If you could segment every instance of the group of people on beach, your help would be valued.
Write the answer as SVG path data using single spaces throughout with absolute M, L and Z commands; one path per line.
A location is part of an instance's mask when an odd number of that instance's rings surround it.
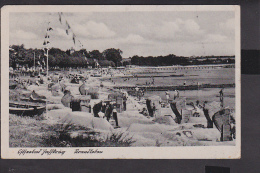
M 165 93 L 166 99 L 166 103 L 169 103 L 170 98 L 170 94 L 169 91 L 166 91 Z M 176 100 L 174 99 L 179 98 L 179 91 L 177 90 L 174 91 L 173 99 Z
M 143 96 L 144 96 L 144 91 L 145 93 L 144 89 L 142 89 L 137 86 L 136 86 L 135 90 L 135 94 L 139 101 L 140 101 Z
M 98 117 L 99 119 L 100 115 L 99 117 L 99 112 L 100 112 L 104 113 L 104 117 L 102 118 L 106 118 L 109 123 L 109 120 L 113 117 L 114 121 L 115 119 L 116 125 L 118 128 L 118 123 L 117 112 L 115 102 L 113 102 L 107 101 L 109 102 L 100 101 L 100 102 L 94 105 L 93 107 L 93 111 L 94 117 Z
M 109 122 L 112 117 L 115 121 L 116 125 L 116 127 L 119 127 L 118 121 L 117 110 L 117 103 L 114 101 L 110 100 L 102 101 L 101 99 L 101 101 L 93 106 L 93 111 L 94 117 L 100 117 L 99 113 L 101 112 L 104 113 L 104 117 L 102 118 L 106 118 L 108 122 Z M 122 111 L 126 111 L 127 107 L 126 101 L 127 103 L 127 98 L 128 98 L 126 93 L 123 93 L 122 96 L 123 105 L 122 106 Z M 119 107 L 121 106 L 120 104 Z

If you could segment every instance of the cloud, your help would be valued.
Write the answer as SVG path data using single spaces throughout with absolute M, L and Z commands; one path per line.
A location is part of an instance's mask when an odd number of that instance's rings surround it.
M 226 20 L 228 21 L 220 23 L 220 28 L 226 30 L 234 30 L 235 28 L 235 19 L 233 18 L 228 19 Z
M 133 12 L 129 13 L 121 12 L 110 13 L 101 11 L 92 13 L 64 13 L 64 18 L 61 25 L 58 14 L 53 12 L 50 16 L 49 13 L 10 13 L 9 26 L 10 32 L 10 44 L 25 44 L 26 48 L 35 47 L 41 48 L 49 21 L 53 30 L 50 36 L 51 46 L 60 48 L 63 50 L 73 47 L 77 49 L 77 42 L 74 46 L 71 33 L 67 36 L 66 31 L 66 20 L 70 24 L 71 28 L 81 42 L 87 50 L 92 50 L 96 49 L 102 51 L 108 48 L 118 48 L 124 51 L 123 56 L 128 57 L 136 54 L 145 56 L 152 55 L 166 55 L 172 53 L 178 55 L 210 55 L 233 54 L 234 50 L 235 34 L 234 13 L 227 14 L 223 12 L 169 12 Z M 196 18 L 198 14 L 200 18 Z
M 66 34 L 66 30 L 61 28 L 56 28 L 53 30 L 53 34 L 56 36 L 59 36 L 65 38 L 69 36 Z
M 101 38 L 109 38 L 115 36 L 116 33 L 108 28 L 104 23 L 98 23 L 94 21 L 88 21 L 87 23 L 83 24 L 79 24 L 75 25 L 75 32 L 76 36 L 78 34 L 81 36 L 94 39 Z
M 37 39 L 38 37 L 37 35 L 31 32 L 29 32 L 21 30 L 18 30 L 15 32 L 10 33 L 10 36 L 14 39 L 21 39 L 26 40 Z
M 156 37 L 159 38 L 166 39 L 176 37 L 174 36 L 178 33 L 176 32 L 180 32 L 180 28 L 178 24 L 179 23 L 173 22 L 164 22 L 163 25 L 159 26 L 157 30 L 159 30 L 156 33 Z
M 208 43 L 208 42 L 211 43 L 218 43 L 227 42 L 228 41 L 227 37 L 228 38 L 227 36 L 219 34 L 208 34 L 206 37 L 205 41 L 203 42 Z
M 182 25 L 186 32 L 186 33 L 194 35 L 199 35 L 203 33 L 203 31 L 201 30 L 199 25 L 193 20 L 189 19 L 189 20 L 184 21 Z
M 144 38 L 142 36 L 134 34 L 129 34 L 126 38 L 120 39 L 119 40 L 120 43 L 137 44 L 144 44 L 146 42 Z
M 200 27 L 198 23 L 191 19 L 185 20 L 178 18 L 173 21 L 167 22 L 163 22 L 160 24 L 157 23 L 156 25 L 150 26 L 142 24 L 138 26 L 141 32 L 141 35 L 150 39 L 151 40 L 155 39 L 157 41 L 173 41 L 171 40 L 180 41 L 185 41 L 189 40 L 192 41 L 200 37 L 205 32 Z

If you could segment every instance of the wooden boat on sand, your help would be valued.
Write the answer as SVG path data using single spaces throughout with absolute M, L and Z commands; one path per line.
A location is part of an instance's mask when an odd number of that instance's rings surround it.
M 9 112 L 10 114 L 14 114 L 22 116 L 29 116 L 40 115 L 46 110 L 46 106 L 33 105 L 29 104 L 13 103 L 9 103 Z
M 20 99 L 20 100 L 29 102 L 40 103 L 46 103 L 46 101 L 47 101 L 45 96 L 41 96 L 36 93 L 35 93 L 34 89 L 31 93 L 22 94 L 21 98 Z

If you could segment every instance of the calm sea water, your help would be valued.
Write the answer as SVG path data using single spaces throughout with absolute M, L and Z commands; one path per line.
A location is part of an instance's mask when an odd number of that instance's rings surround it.
M 231 84 L 235 83 L 235 68 L 220 68 L 222 69 L 198 70 L 185 70 L 181 72 L 185 76 L 179 77 L 154 77 L 154 84 L 152 85 L 152 78 L 147 77 L 129 78 L 129 79 L 117 77 L 110 79 L 117 85 L 127 86 L 130 85 L 145 85 L 150 83 L 151 86 L 178 85 L 183 85 L 184 82 L 186 82 L 186 85 L 196 85 L 199 81 L 199 84 Z M 220 88 L 210 88 L 208 89 L 194 90 L 180 91 L 180 97 L 186 97 L 187 100 L 194 101 L 198 100 L 202 102 L 203 101 L 220 101 L 219 94 Z M 235 88 L 225 88 L 224 91 L 224 107 L 228 106 L 231 108 L 235 108 Z M 146 97 L 153 95 L 159 95 L 163 100 L 167 98 L 165 96 L 165 91 L 149 91 L 144 93 Z M 155 75 L 167 76 L 171 75 L 171 73 L 156 73 Z M 174 94 L 173 92 L 169 91 L 171 98 Z M 151 74 L 145 74 L 148 76 Z
M 185 75 L 181 77 L 154 77 L 154 86 L 175 85 L 182 85 L 185 81 L 187 86 L 188 85 L 196 85 L 199 81 L 199 84 L 230 84 L 235 83 L 235 69 L 233 68 L 224 68 L 220 69 L 200 70 L 184 70 L 179 73 Z M 113 82 L 116 82 L 116 84 L 121 85 L 139 85 L 152 84 L 152 78 L 147 77 L 129 78 L 128 79 L 124 78 L 116 77 L 118 78 L 112 78 Z M 176 73 L 157 73 L 153 75 L 159 76 L 157 75 L 164 76 L 169 76 Z M 145 74 L 146 76 L 150 76 L 150 74 Z

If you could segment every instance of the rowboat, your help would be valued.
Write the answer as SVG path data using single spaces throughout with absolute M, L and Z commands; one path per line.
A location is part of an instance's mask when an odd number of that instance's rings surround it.
M 9 103 L 9 112 L 10 114 L 14 114 L 22 116 L 29 116 L 40 115 L 46 110 L 46 106 L 39 106 L 27 104 L 13 103 Z
M 21 97 L 20 100 L 23 101 L 31 102 L 38 103 L 45 103 L 48 101 L 45 99 L 36 99 L 32 97 L 27 98 L 23 97 Z
M 15 89 L 17 87 L 18 83 L 13 80 L 9 80 L 9 89 Z
M 9 89 L 15 89 L 17 86 L 17 84 L 12 84 L 14 85 L 9 85 Z
M 36 93 L 35 93 L 34 89 L 32 93 L 23 94 L 20 99 L 20 100 L 29 102 L 42 103 L 46 103 L 46 101 L 47 101 L 45 96 L 41 96 Z

